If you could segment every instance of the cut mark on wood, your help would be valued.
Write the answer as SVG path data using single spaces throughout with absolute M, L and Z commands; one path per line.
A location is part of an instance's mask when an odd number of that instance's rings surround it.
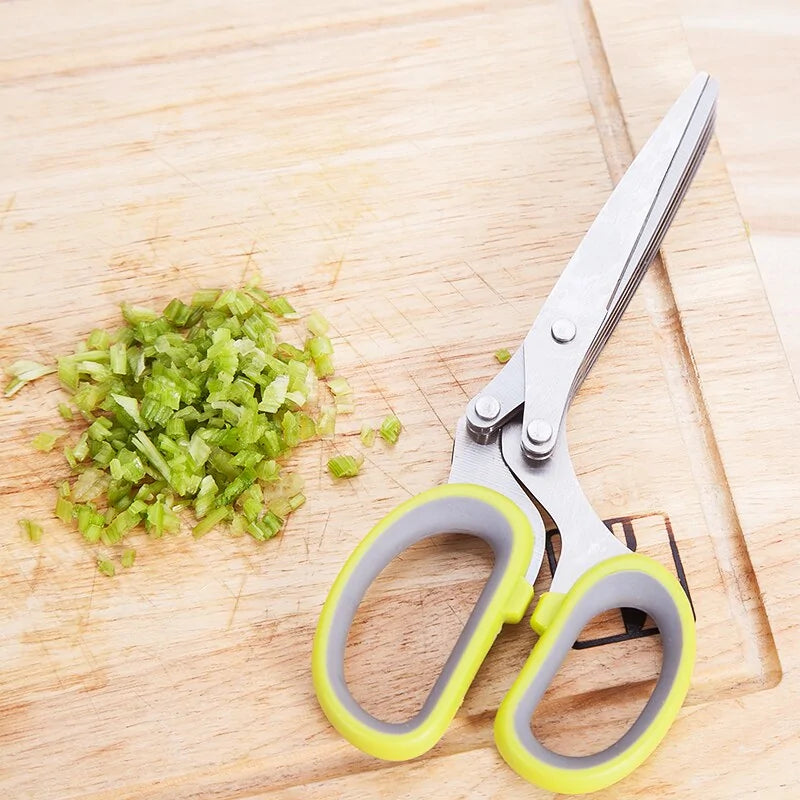
M 733 499 L 673 291 L 668 271 L 659 251 L 640 287 L 653 330 L 669 393 L 672 400 L 687 457 L 699 489 L 701 504 L 734 624 L 738 627 L 742 650 L 741 655 L 752 678 L 729 689 L 735 694 L 774 687 L 781 679 L 782 671 L 777 651 Z M 616 185 L 634 158 L 634 151 L 590 0 L 562 0 L 578 60 L 611 180 Z

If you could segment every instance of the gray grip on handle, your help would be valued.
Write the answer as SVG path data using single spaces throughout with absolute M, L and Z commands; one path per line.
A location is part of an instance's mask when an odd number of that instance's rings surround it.
M 392 734 L 405 733 L 423 726 L 450 678 L 486 609 L 499 586 L 512 554 L 513 533 L 509 522 L 500 511 L 482 500 L 464 494 L 432 499 L 410 510 L 385 529 L 357 564 L 335 609 L 326 656 L 327 669 L 333 689 L 339 700 L 352 715 L 375 730 Z M 354 698 L 345 681 L 344 660 L 347 638 L 355 614 L 369 587 L 387 565 L 398 555 L 413 544 L 442 533 L 461 533 L 475 536 L 487 542 L 494 552 L 494 565 L 490 576 L 448 659 L 419 712 L 409 720 L 398 723 L 382 721 L 365 711 Z
M 563 625 L 549 651 L 544 662 L 525 691 L 514 712 L 514 728 L 522 744 L 536 759 L 552 766 L 567 769 L 579 769 L 597 766 L 614 758 L 625 751 L 638 740 L 662 708 L 675 682 L 684 646 L 684 635 L 678 608 L 672 595 L 660 581 L 645 572 L 626 571 L 612 573 L 599 580 L 587 590 Z M 663 650 L 663 660 L 661 674 L 647 703 L 634 723 L 618 741 L 600 752 L 582 756 L 572 756 L 555 753 L 540 743 L 531 731 L 530 722 L 537 706 L 581 631 L 592 618 L 606 611 L 620 608 L 636 608 L 650 615 L 661 633 Z

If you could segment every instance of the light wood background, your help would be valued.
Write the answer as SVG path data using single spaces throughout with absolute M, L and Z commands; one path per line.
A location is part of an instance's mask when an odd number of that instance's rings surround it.
M 693 60 L 720 78 L 725 98 L 718 109 L 718 138 L 770 303 L 797 385 L 800 381 L 800 167 L 800 138 L 796 135 L 797 110 L 800 105 L 800 58 L 797 38 L 800 33 L 800 10 L 795 0 L 765 0 L 757 2 L 714 0 L 683 0 L 678 5 Z
M 309 673 L 310 642 L 321 603 L 342 561 L 366 530 L 396 503 L 446 477 L 453 425 L 465 402 L 494 372 L 493 350 L 516 343 L 626 163 L 694 72 L 680 15 L 672 2 L 499 2 L 488 6 L 445 0 L 415 0 L 372 6 L 347 0 L 287 4 L 72 4 L 62 13 L 34 1 L 0 6 L 0 164 L 2 325 L 0 363 L 64 351 L 96 324 L 113 324 L 120 300 L 162 303 L 201 285 L 234 283 L 255 269 L 305 311 L 317 307 L 334 322 L 338 363 L 359 394 L 357 414 L 340 425 L 337 444 L 313 443 L 296 458 L 308 481 L 309 500 L 280 539 L 264 547 L 215 533 L 196 543 L 184 534 L 156 543 L 137 540 L 137 569 L 110 582 L 97 575 L 76 536 L 49 520 L 41 547 L 19 541 L 16 517 L 46 518 L 62 468 L 59 458 L 30 452 L 34 432 L 52 423 L 59 394 L 53 380 L 42 381 L 0 406 L 1 586 L 0 785 L 5 796 L 19 798 L 296 798 L 549 797 L 508 770 L 492 746 L 492 715 L 535 640 L 526 623 L 503 632 L 448 733 L 429 755 L 409 764 L 387 765 L 362 755 L 334 733 L 315 704 Z M 665 743 L 642 769 L 600 797 L 797 797 L 800 654 L 796 585 L 800 406 L 720 150 L 714 143 L 663 250 L 570 412 L 570 438 L 582 483 L 604 518 L 631 517 L 641 549 L 670 564 L 666 519 L 671 524 L 697 611 L 700 654 L 688 703 Z M 422 698 L 480 587 L 487 560 L 479 549 L 453 542 L 419 548 L 388 572 L 359 615 L 347 667 L 359 698 L 390 717 L 408 713 Z M 547 742 L 566 752 L 588 752 L 613 740 L 641 706 L 658 668 L 656 637 L 574 653 L 534 723 Z M 334 486 L 322 468 L 334 447 L 357 449 L 360 422 L 379 420 L 391 408 L 407 426 L 396 449 L 375 445 L 358 480 Z

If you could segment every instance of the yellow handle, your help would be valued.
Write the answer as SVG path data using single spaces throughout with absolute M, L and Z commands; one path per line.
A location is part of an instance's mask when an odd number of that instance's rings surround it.
M 349 557 L 333 585 L 321 613 L 313 645 L 312 672 L 315 691 L 325 715 L 342 736 L 364 752 L 386 760 L 406 760 L 425 753 L 442 737 L 504 622 L 520 622 L 534 591 L 524 577 L 533 551 L 533 533 L 527 517 L 511 500 L 489 488 L 471 484 L 446 484 L 427 491 L 398 506 L 371 530 Z M 344 654 L 348 632 L 356 611 L 371 583 L 396 555 L 420 540 L 445 532 L 470 534 L 488 541 L 494 553 L 494 568 L 442 671 L 417 716 L 403 723 L 386 723 L 369 714 L 355 701 L 344 679 Z
M 502 757 L 522 777 L 550 791 L 568 794 L 581 794 L 605 788 L 629 774 L 647 758 L 662 740 L 678 713 L 689 687 L 696 649 L 694 618 L 690 604 L 680 584 L 662 565 L 642 555 L 630 553 L 603 561 L 583 574 L 566 595 L 547 593 L 540 598 L 531 620 L 531 625 L 542 633 L 517 679 L 502 702 L 495 720 L 495 739 Z M 596 615 L 611 609 L 628 607 L 642 610 L 652 617 L 662 635 L 663 657 L 661 674 L 650 698 L 635 722 L 619 741 L 602 752 L 587 756 L 566 756 L 555 753 L 542 745 L 531 732 L 531 719 L 536 707 L 584 626 Z

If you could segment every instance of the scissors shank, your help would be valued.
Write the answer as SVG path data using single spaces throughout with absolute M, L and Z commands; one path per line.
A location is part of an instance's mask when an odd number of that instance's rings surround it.
M 583 573 L 608 558 L 629 552 L 625 545 L 612 534 L 599 517 L 581 488 L 569 454 L 564 430 L 561 431 L 551 458 L 534 464 L 528 462 L 518 445 L 522 422 L 518 419 L 504 427 L 501 440 L 502 457 L 507 467 L 525 488 L 549 514 L 561 535 L 561 552 L 549 592 L 566 593 Z

